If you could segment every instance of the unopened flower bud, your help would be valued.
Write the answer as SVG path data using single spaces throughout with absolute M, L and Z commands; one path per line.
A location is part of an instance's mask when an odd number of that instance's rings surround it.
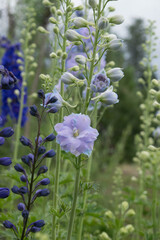
M 49 20 L 50 23 L 55 24 L 57 23 L 57 21 L 54 17 L 50 17 Z
M 55 52 L 52 52 L 50 55 L 51 58 L 57 58 L 57 56 Z
M 62 50 L 60 48 L 59 51 L 58 49 L 56 53 L 58 57 L 61 57 L 62 55 Z
M 115 218 L 113 214 L 109 209 L 108 211 L 106 211 L 104 215 L 109 218 L 112 219 L 114 219 Z
M 62 58 L 63 60 L 67 58 L 67 56 L 68 56 L 66 52 L 63 52 L 62 54 Z
M 97 1 L 95 0 L 89 0 L 89 4 L 94 10 L 97 6 Z
M 129 209 L 126 213 L 127 218 L 128 217 L 131 217 L 135 215 L 135 211 L 133 209 Z
M 50 7 L 52 8 L 50 9 L 52 14 L 56 14 L 56 10 L 57 10 L 55 6 L 52 6 L 54 7 Z
M 91 26 L 95 24 L 89 22 L 83 18 L 81 17 L 77 17 L 72 20 L 72 21 L 74 28 L 77 28 L 75 29 L 85 27 L 92 25 Z
M 79 41 L 84 38 L 84 39 L 88 39 L 88 37 L 86 37 L 82 35 L 81 35 L 75 31 L 70 29 L 68 30 L 67 30 L 65 35 L 67 39 L 68 40 L 72 42 L 77 41 Z
M 80 11 L 82 11 L 84 9 L 83 5 L 78 5 L 80 6 L 75 7 L 75 10 Z
M 53 30 L 53 31 L 55 34 L 59 34 L 59 28 L 58 27 L 54 27 Z
M 63 14 L 61 10 L 59 8 L 56 13 L 57 13 L 58 16 L 62 16 Z
M 126 212 L 129 207 L 129 205 L 127 201 L 123 201 L 125 202 L 122 202 L 121 207 L 120 205 L 122 212 L 122 214 L 124 214 L 125 210 Z
M 101 30 L 103 30 L 107 28 L 109 24 L 109 22 L 107 18 L 103 17 L 101 17 L 98 22 L 98 28 Z
M 123 78 L 124 74 L 122 70 L 119 68 L 114 68 L 112 69 L 108 71 L 107 70 L 107 75 L 110 80 L 114 82 L 116 82 L 122 79 L 120 78 Z
M 76 66 L 76 65 L 72 67 L 68 70 L 75 71 L 79 71 L 79 66 Z
M 124 17 L 120 15 L 116 15 L 109 18 L 109 23 L 117 24 L 118 25 L 122 23 L 123 23 L 124 19 Z
M 66 72 L 62 75 L 61 80 L 62 82 L 66 84 L 71 84 L 76 82 L 77 81 L 79 80 L 72 74 L 68 72 Z
M 40 26 L 36 29 L 41 33 L 47 33 L 48 34 L 49 33 L 44 27 Z
M 102 240 L 111 240 L 111 239 L 106 232 L 102 232 L 99 236 L 99 239 Z
M 119 50 L 119 49 L 122 45 L 122 40 L 120 39 L 117 39 L 110 41 L 108 45 L 109 49 L 114 50 Z
M 42 1 L 43 5 L 47 6 L 51 6 L 53 4 L 48 0 L 43 0 L 43 3 Z
M 76 55 L 75 58 L 75 60 L 78 64 L 85 65 L 86 61 L 86 58 L 82 55 Z

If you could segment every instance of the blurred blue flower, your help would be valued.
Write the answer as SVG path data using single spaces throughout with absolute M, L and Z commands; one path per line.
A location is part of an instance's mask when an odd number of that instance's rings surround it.
M 63 151 L 70 152 L 76 156 L 78 156 L 83 153 L 89 156 L 91 153 L 93 149 L 94 142 L 97 138 L 98 134 L 98 131 L 90 126 L 90 119 L 87 115 L 81 114 L 76 114 L 72 113 L 71 115 L 64 117 L 64 122 L 56 124 L 55 129 L 58 135 L 57 136 L 57 143 L 59 143 Z
M 4 48 L 5 48 L 5 52 L 2 58 L 2 64 L 8 71 L 13 73 L 18 80 L 19 80 L 13 88 L 8 90 L 9 91 L 3 90 L 2 91 L 2 101 L 1 114 L 3 121 L 1 125 L 3 126 L 7 120 L 7 116 L 9 115 L 10 116 L 12 120 L 18 121 L 19 110 L 20 106 L 20 101 L 19 101 L 21 93 L 22 79 L 21 72 L 19 69 L 20 64 L 16 63 L 19 58 L 23 62 L 22 58 L 18 56 L 17 51 L 21 51 L 21 48 L 20 43 L 15 43 L 17 44 L 11 45 L 10 42 L 4 37 L 0 39 L 0 46 Z M 21 125 L 24 126 L 27 119 L 27 111 L 28 107 L 24 106 Z M 27 88 L 25 87 L 24 105 L 25 105 L 26 105 L 27 101 Z M 15 90 L 19 90 L 19 95 L 15 94 Z
M 100 72 L 93 76 L 90 87 L 92 88 L 90 89 L 94 92 L 103 92 L 108 88 L 110 84 L 110 80 L 106 75 L 106 73 L 104 69 L 103 68 Z

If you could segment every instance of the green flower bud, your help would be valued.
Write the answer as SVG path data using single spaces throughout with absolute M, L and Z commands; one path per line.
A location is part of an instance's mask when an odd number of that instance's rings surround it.
M 127 201 L 123 201 L 120 206 L 122 213 L 123 214 L 128 210 L 129 206 L 128 202 Z
M 90 38 L 88 37 L 84 37 L 86 36 L 81 35 L 75 31 L 70 29 L 68 30 L 67 30 L 65 35 L 67 39 L 68 40 L 72 42 L 79 41 L 83 38 L 86 39 Z
M 89 4 L 94 10 L 97 6 L 97 1 L 95 0 L 89 0 Z
M 129 209 L 126 213 L 126 217 L 131 217 L 135 215 L 135 211 L 133 209 Z
M 50 7 L 52 8 L 50 9 L 52 14 L 56 15 L 54 14 L 56 14 L 56 10 L 57 10 L 55 6 L 52 6 L 54 7 Z
M 155 79 L 154 80 L 153 78 L 152 83 L 155 87 L 158 87 L 159 85 L 159 81 Z
M 69 70 L 74 71 L 79 71 L 79 66 L 74 66 L 69 69 Z
M 111 239 L 106 232 L 102 232 L 99 236 L 99 240 L 111 240 Z
M 149 145 L 148 148 L 149 150 L 154 152 L 158 150 L 157 148 L 152 145 Z
M 33 77 L 35 73 L 33 72 L 35 71 L 30 71 L 29 74 L 30 78 L 32 75 Z
M 16 63 L 17 62 L 19 64 L 23 64 L 23 61 L 21 59 L 17 59 Z
M 155 92 L 157 93 L 156 96 L 157 102 L 160 103 L 160 91 L 157 91 L 159 92 Z
M 45 33 L 49 34 L 49 33 L 44 27 L 40 26 L 36 29 L 41 33 Z
M 101 17 L 98 22 L 98 27 L 100 30 L 104 30 L 105 29 L 109 26 L 109 22 L 107 18 L 103 17 Z
M 31 64 L 31 67 L 36 68 L 38 67 L 38 64 L 35 62 Z
M 58 27 L 54 27 L 53 30 L 53 31 L 55 34 L 59 34 L 59 28 Z
M 43 5 L 47 6 L 51 6 L 53 4 L 48 0 L 43 0 L 42 3 Z
M 10 104 L 11 104 L 12 100 L 11 98 L 7 98 L 7 103 Z
M 122 23 L 123 23 L 124 19 L 124 17 L 120 15 L 117 15 L 113 16 L 109 18 L 108 17 L 109 23 L 117 24 L 118 25 Z
M 150 157 L 150 153 L 146 151 L 142 151 L 140 154 L 140 158 L 143 160 L 148 160 Z
M 56 53 L 58 57 L 61 57 L 62 55 L 62 50 L 57 50 L 57 51 Z
M 83 5 L 80 5 L 74 8 L 74 9 L 78 11 L 82 11 L 84 9 Z
M 104 215 L 108 218 L 113 219 L 115 218 L 114 214 L 109 210 L 107 211 L 106 211 Z
M 50 17 L 49 20 L 50 23 L 55 24 L 57 23 L 57 21 L 54 17 Z
M 114 12 L 115 10 L 115 8 L 110 6 L 111 7 L 108 7 L 109 12 Z
M 56 13 L 57 13 L 58 16 L 62 16 L 63 14 L 61 10 L 59 8 Z
M 66 59 L 68 55 L 66 54 L 68 53 L 64 52 L 62 54 L 62 59 Z
M 78 64 L 85 65 L 86 61 L 86 58 L 82 55 L 76 55 L 75 58 L 75 60 Z
M 127 231 L 128 234 L 130 234 L 134 231 L 134 227 L 130 224 L 127 224 L 129 225 L 125 225 L 127 226 L 125 227 Z
M 53 58 L 57 58 L 57 54 L 55 52 L 51 52 L 53 53 L 50 53 L 50 57 Z
M 137 178 L 134 176 L 132 176 L 131 179 L 132 180 L 130 181 L 137 182 Z

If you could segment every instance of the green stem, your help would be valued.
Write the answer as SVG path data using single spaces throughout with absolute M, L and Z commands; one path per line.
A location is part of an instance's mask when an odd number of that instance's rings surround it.
M 157 219 L 158 221 L 157 216 L 157 167 L 155 164 L 154 169 L 154 174 L 153 178 L 154 176 L 153 187 L 153 201 L 152 205 L 153 204 L 152 208 L 153 224 L 153 240 L 157 240 Z
M 84 193 L 83 199 L 83 203 L 82 214 L 80 218 L 78 227 L 77 240 L 81 240 L 82 236 L 83 229 L 84 215 L 86 207 L 87 202 L 87 198 L 88 194 L 87 193 L 87 189 Z M 91 173 L 92 159 L 92 155 L 93 157 L 92 153 L 88 160 L 87 169 L 87 175 L 86 179 L 88 183 L 89 182 Z M 95 128 L 97 124 L 97 102 L 96 102 L 94 107 L 93 114 L 93 128 Z
M 68 228 L 67 238 L 65 239 L 69 240 L 71 239 L 73 227 L 75 216 L 76 206 L 78 194 L 79 189 L 80 175 L 80 157 L 78 157 L 77 160 L 78 164 L 77 164 L 78 166 L 76 168 L 76 177 L 75 181 L 74 190 L 73 201 L 71 210 L 69 223 Z
M 61 154 L 61 150 L 60 145 L 57 144 L 57 153 L 56 164 L 55 181 L 55 187 L 53 201 L 53 207 L 56 211 L 57 209 L 58 198 L 59 190 L 59 182 L 60 166 Z M 52 226 L 52 239 L 55 240 L 56 240 L 56 228 L 57 220 L 56 215 L 53 215 Z M 68 15 L 68 11 L 66 11 L 65 16 L 65 25 L 64 34 L 67 31 L 68 27 L 69 16 Z M 61 108 L 58 120 L 59 123 L 62 122 L 63 118 L 63 108 Z M 62 51 L 65 52 L 66 50 L 66 39 L 64 36 L 63 41 Z M 65 73 L 65 59 L 63 59 L 62 62 L 61 74 L 63 74 L 64 71 Z M 61 82 L 61 95 L 63 99 L 64 93 L 64 85 L 62 81 Z M 70 2 L 70 0 L 67 0 L 66 5 L 66 10 Z

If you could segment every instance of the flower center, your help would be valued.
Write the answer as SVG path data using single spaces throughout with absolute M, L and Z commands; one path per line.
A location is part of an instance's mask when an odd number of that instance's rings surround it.
M 79 135 L 79 130 L 76 128 L 74 128 L 73 131 L 73 136 L 76 137 Z

